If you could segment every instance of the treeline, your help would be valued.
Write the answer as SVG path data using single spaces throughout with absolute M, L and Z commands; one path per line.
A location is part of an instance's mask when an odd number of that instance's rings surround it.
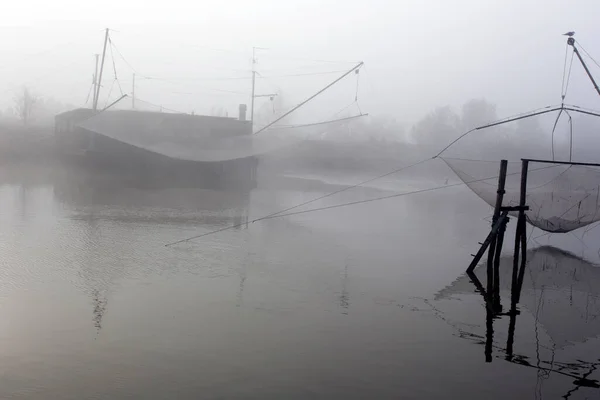
M 568 159 L 571 145 L 569 138 L 572 126 L 573 138 L 573 158 L 599 158 L 589 149 L 600 144 L 600 118 L 573 113 L 569 116 L 563 113 L 556 124 L 555 135 L 551 134 L 559 112 L 548 113 L 542 116 L 522 119 L 508 123 L 477 130 L 473 129 L 499 120 L 495 105 L 483 99 L 474 99 L 466 103 L 458 110 L 448 107 L 438 107 L 409 128 L 394 119 L 377 117 L 357 120 L 319 131 L 315 129 L 309 133 L 305 131 L 300 134 L 307 139 L 294 147 L 263 156 L 263 166 L 275 170 L 335 170 L 353 172 L 364 170 L 382 171 L 434 155 L 466 132 L 473 131 L 445 151 L 442 156 L 495 161 L 501 159 L 518 160 L 522 158 L 542 158 L 549 159 L 553 156 L 552 147 L 554 141 L 554 159 Z

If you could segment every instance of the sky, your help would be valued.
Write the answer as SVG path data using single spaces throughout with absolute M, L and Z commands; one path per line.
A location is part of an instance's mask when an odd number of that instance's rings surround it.
M 295 122 L 313 122 L 336 114 L 364 112 L 411 124 L 436 107 L 448 105 L 458 108 L 471 98 L 484 98 L 496 104 L 501 117 L 560 102 L 566 39 L 560 34 L 575 30 L 576 38 L 595 59 L 600 61 L 600 26 L 600 3 L 596 0 L 501 0 L 339 1 L 335 0 L 173 1 L 106 0 L 96 3 L 68 0 L 10 2 L 0 15 L 0 109 L 9 108 L 15 95 L 24 84 L 39 95 L 81 107 L 88 101 L 96 53 L 101 53 L 105 28 L 110 28 L 111 42 L 105 64 L 100 102 L 101 106 L 132 90 L 135 71 L 137 107 L 145 103 L 185 112 L 214 113 L 217 108 L 236 115 L 238 104 L 250 102 L 252 48 L 256 46 L 257 94 L 279 94 L 275 105 L 266 97 L 257 99 L 256 108 L 268 114 L 273 107 L 290 108 L 363 60 L 365 64 L 358 76 L 352 74 L 304 108 Z M 574 63 L 567 102 L 600 110 L 600 100 L 578 62 Z M 593 72 L 600 78 L 600 67 L 589 61 Z

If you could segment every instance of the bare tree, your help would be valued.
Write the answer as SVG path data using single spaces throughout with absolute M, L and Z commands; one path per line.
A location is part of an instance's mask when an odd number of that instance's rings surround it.
M 28 125 L 29 121 L 30 121 L 34 111 L 36 105 L 39 101 L 39 97 L 35 95 L 25 86 L 24 86 L 21 92 L 17 94 L 14 98 L 14 109 L 17 116 L 23 123 L 24 125 Z

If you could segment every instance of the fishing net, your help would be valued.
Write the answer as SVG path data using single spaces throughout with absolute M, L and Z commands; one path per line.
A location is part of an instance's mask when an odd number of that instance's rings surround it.
M 530 162 L 528 170 L 526 205 L 530 207 L 526 214 L 527 220 L 531 225 L 548 232 L 569 232 L 600 220 L 600 166 L 595 149 L 600 145 L 597 133 L 600 129 L 600 120 L 597 113 L 588 113 L 583 109 L 571 107 L 571 111 L 541 109 L 544 114 L 502 121 L 477 128 L 445 152 L 443 158 L 446 163 L 467 186 L 491 206 L 495 206 L 501 158 L 509 160 L 503 206 L 519 206 L 521 175 L 521 158 L 556 161 Z M 574 165 L 571 160 L 584 161 L 590 165 Z M 567 163 L 557 163 L 563 160 Z
M 527 221 L 534 226 L 548 232 L 568 232 L 585 226 L 600 220 L 600 167 L 536 162 L 529 162 L 526 203 L 530 208 L 526 213 Z M 491 206 L 495 206 L 498 181 L 499 162 L 448 158 L 443 158 L 446 163 L 470 189 Z M 518 206 L 520 198 L 521 162 L 509 162 L 508 166 L 503 206 Z

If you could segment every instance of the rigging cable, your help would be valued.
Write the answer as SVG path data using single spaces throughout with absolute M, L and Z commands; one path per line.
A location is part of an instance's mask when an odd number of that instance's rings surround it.
M 115 80 L 113 80 L 112 84 L 111 84 L 105 104 L 105 109 L 106 107 L 107 106 L 110 99 L 110 97 L 112 93 L 112 91 L 114 87 Z
M 84 103 L 84 105 L 87 105 L 89 101 L 91 93 L 93 89 L 94 85 L 94 83 L 92 83 L 88 92 L 86 99 Z
M 570 163 L 572 161 L 573 145 L 573 120 L 571 115 L 568 110 L 565 110 L 565 112 L 569 118 L 569 133 L 570 137 L 569 154 L 569 159 Z
M 110 49 L 111 53 L 111 57 L 113 68 L 114 75 L 114 79 L 117 83 L 121 96 L 123 95 L 123 91 L 121 87 L 120 83 L 118 79 L 115 61 L 113 50 L 113 46 L 114 47 L 111 39 L 109 38 Z
M 435 191 L 446 188 L 462 186 L 481 181 L 497 178 L 497 176 L 493 176 L 467 182 L 463 182 L 406 192 L 374 198 L 344 203 L 311 209 L 292 212 L 286 212 L 307 204 L 343 191 L 359 186 L 360 184 L 351 186 L 340 190 L 289 208 L 246 222 L 226 227 L 194 236 L 189 238 L 166 244 L 166 247 L 200 238 L 249 224 L 265 220 L 326 210 L 361 204 L 422 193 Z M 403 169 L 406 169 L 426 162 L 434 158 L 428 158 L 382 176 L 390 175 Z M 534 171 L 556 167 L 553 165 L 530 170 Z M 520 174 L 521 172 L 510 173 L 507 176 Z M 379 176 L 368 181 L 379 179 Z
M 571 59 L 569 67 L 568 72 L 566 79 L 566 85 L 564 89 L 564 92 L 562 96 L 562 98 L 563 102 L 565 98 L 567 93 L 570 81 L 572 67 L 575 53 L 574 50 L 571 55 Z
M 578 39 L 577 44 L 578 44 L 580 49 L 584 51 L 584 52 L 594 63 L 595 64 L 600 68 L 600 65 L 591 55 L 581 44 L 579 40 Z
M 552 161 L 555 161 L 555 156 L 554 141 L 555 131 L 561 115 L 564 109 L 562 106 L 555 120 L 551 134 L 551 141 Z
M 136 75 L 140 75 L 142 77 L 146 77 L 143 75 L 138 73 L 136 69 L 128 62 L 118 48 L 111 39 L 111 45 L 121 58 L 129 67 Z M 111 55 L 112 53 L 112 48 L 111 50 Z
M 279 215 L 303 206 L 332 196 L 358 187 L 397 173 L 424 163 L 432 159 L 433 158 L 427 158 L 409 165 L 401 167 L 386 173 L 346 187 L 326 194 L 276 212 L 269 214 L 266 216 L 253 220 L 252 222 L 257 222 L 263 219 L 273 218 L 277 215 Z M 247 223 L 243 223 L 225 227 L 218 230 L 199 235 L 167 244 L 164 246 L 169 246 L 185 242 L 215 233 L 221 232 L 227 230 L 236 228 L 246 224 Z
M 569 45 L 567 42 L 565 49 L 564 63 L 563 68 L 563 72 L 561 88 L 561 97 L 564 102 L 565 96 L 564 89 L 565 85 L 565 81 L 566 71 L 567 61 L 569 46 Z

